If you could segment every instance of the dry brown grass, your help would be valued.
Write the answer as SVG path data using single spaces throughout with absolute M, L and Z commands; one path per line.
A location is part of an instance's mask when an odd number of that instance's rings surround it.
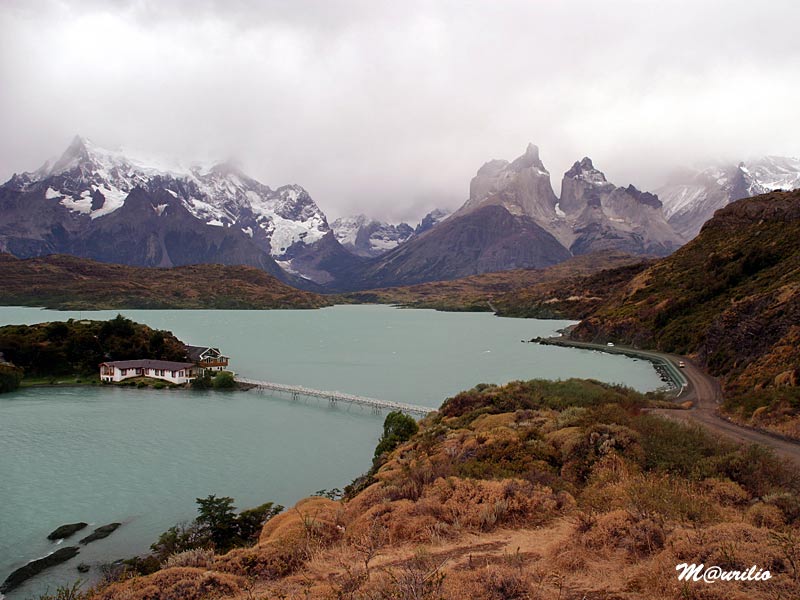
M 230 597 L 240 592 L 244 581 L 241 577 L 207 570 L 183 567 L 165 569 L 148 576 L 135 578 L 113 584 L 103 590 L 96 596 L 97 600 L 205 600 L 211 598 Z
M 285 599 L 314 600 L 584 599 L 771 600 L 800 598 L 800 502 L 790 484 L 769 461 L 758 464 L 755 480 L 746 450 L 731 460 L 729 448 L 722 448 L 700 473 L 688 477 L 679 460 L 674 470 L 649 468 L 647 435 L 657 435 L 651 420 L 641 429 L 635 414 L 605 406 L 521 411 L 499 414 L 478 414 L 471 420 L 453 416 L 444 421 L 428 418 L 419 434 L 398 448 L 374 474 L 374 483 L 344 503 L 310 497 L 266 523 L 257 545 L 216 556 L 175 555 L 170 564 L 183 566 L 110 586 L 95 596 L 101 600 L 144 600 L 224 597 L 239 600 Z M 753 565 L 770 570 L 774 577 L 768 582 L 679 583 L 675 566 L 683 561 L 743 570 Z M 465 465 L 491 467 L 484 478 L 462 476 Z M 700 443 L 665 426 L 661 432 Z

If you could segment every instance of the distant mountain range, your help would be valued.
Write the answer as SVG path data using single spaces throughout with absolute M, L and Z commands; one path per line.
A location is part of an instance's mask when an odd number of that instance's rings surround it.
M 670 253 L 696 234 L 713 211 L 735 199 L 774 188 L 800 187 L 800 160 L 775 157 L 682 174 L 654 194 L 611 184 L 588 157 L 576 162 L 563 176 L 561 198 L 556 196 L 537 147 L 531 144 L 515 161 L 493 160 L 483 165 L 471 181 L 468 201 L 451 216 L 441 209 L 427 214 L 418 225 L 385 223 L 362 216 L 338 219 L 330 226 L 322 210 L 299 184 L 273 189 L 248 176 L 232 164 L 193 165 L 165 164 L 101 148 L 77 136 L 60 158 L 31 173 L 16 174 L 0 188 L 0 250 L 22 258 L 53 254 L 69 254 L 106 262 L 140 266 L 174 266 L 202 263 L 254 266 L 292 285 L 315 291 L 342 291 L 421 283 L 518 268 L 544 268 L 574 256 L 606 251 L 662 256 Z
M 0 249 L 22 257 L 64 252 L 102 261 L 141 266 L 172 266 L 199 263 L 243 264 L 258 267 L 286 281 L 302 284 L 302 279 L 324 284 L 336 278 L 336 269 L 359 260 L 339 245 L 320 208 L 300 185 L 286 185 L 274 190 L 247 176 L 233 165 L 163 165 L 103 149 L 77 136 L 59 159 L 34 172 L 15 175 L 0 188 L 0 208 L 4 217 L 0 227 Z
M 544 268 L 563 261 L 572 256 L 600 251 L 619 250 L 636 254 L 666 255 L 684 243 L 666 221 L 658 197 L 632 187 L 622 188 L 610 184 L 588 157 L 575 163 L 563 178 L 561 200 L 555 195 L 550 180 L 550 174 L 540 159 L 538 147 L 530 144 L 523 155 L 513 161 L 493 160 L 483 165 L 471 181 L 469 198 L 463 206 L 439 225 L 361 266 L 353 287 L 360 289 L 387 287 L 464 277 L 485 272 L 524 268 Z
M 674 175 L 667 184 L 656 190 L 664 205 L 664 210 L 669 222 L 679 234 L 688 240 L 695 237 L 704 223 L 713 217 L 715 211 L 738 199 L 750 197 L 776 190 L 792 190 L 800 188 L 800 159 L 774 156 L 768 156 L 736 163 L 712 166 L 699 170 L 690 170 Z
M 404 222 L 393 224 L 371 219 L 364 215 L 336 219 L 331 226 L 338 241 L 346 248 L 357 255 L 367 257 L 374 257 L 393 249 L 415 236 L 425 232 L 433 227 L 449 215 L 448 211 L 437 209 L 427 214 L 415 228 Z

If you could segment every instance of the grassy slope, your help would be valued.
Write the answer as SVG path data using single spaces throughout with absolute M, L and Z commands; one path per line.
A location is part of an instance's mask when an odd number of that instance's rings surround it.
M 777 192 L 734 203 L 718 212 L 695 239 L 672 255 L 656 263 L 620 287 L 575 329 L 574 336 L 599 341 L 612 339 L 671 352 L 693 355 L 713 374 L 721 377 L 725 386 L 727 410 L 736 417 L 799 438 L 800 381 L 800 192 L 781 193 Z
M 576 279 L 607 269 L 640 263 L 642 258 L 619 252 L 605 252 L 592 255 L 574 257 L 560 264 L 544 269 L 522 269 L 482 274 L 454 280 L 433 282 L 408 286 L 371 290 L 346 294 L 340 297 L 345 301 L 360 303 L 364 302 L 394 304 L 417 308 L 429 308 L 451 311 L 492 311 L 490 304 L 504 312 L 513 313 L 512 298 L 528 290 L 545 292 L 567 280 Z M 524 316 L 543 316 L 539 315 L 519 315 Z
M 716 600 L 755 600 L 800 595 L 800 548 L 794 541 L 800 533 L 799 482 L 776 459 L 758 449 L 730 447 L 702 432 L 640 412 L 647 400 L 637 392 L 589 381 L 572 380 L 560 383 L 540 381 L 481 387 L 456 395 L 423 422 L 419 433 L 377 463 L 372 474 L 346 502 L 309 498 L 265 524 L 258 545 L 217 556 L 194 553 L 173 556 L 169 567 L 147 576 L 127 579 L 95 592 L 94 597 L 103 600 L 234 598 L 376 599 L 405 598 L 436 600 L 467 597 L 484 599 L 677 598 Z M 741 570 L 756 564 L 771 571 L 774 579 L 764 583 L 680 584 L 674 566 L 688 560 Z
M 38 306 L 67 310 L 134 308 L 227 309 L 316 308 L 331 304 L 327 297 L 293 288 L 258 269 L 244 266 L 194 265 L 167 269 L 135 267 L 102 263 L 75 257 L 60 255 L 20 260 L 6 254 L 0 254 L 0 304 Z

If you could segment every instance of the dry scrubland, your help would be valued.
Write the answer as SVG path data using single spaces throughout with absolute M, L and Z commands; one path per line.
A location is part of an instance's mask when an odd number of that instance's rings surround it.
M 344 501 L 310 497 L 266 523 L 257 545 L 220 555 L 199 549 L 171 556 L 155 574 L 126 578 L 91 593 L 96 600 L 198 600 L 207 598 L 407 600 L 464 598 L 487 599 L 673 599 L 742 600 L 800 598 L 800 485 L 796 476 L 762 449 L 730 447 L 699 430 L 672 423 L 642 411 L 650 399 L 631 391 L 590 381 L 572 380 L 565 382 L 516 382 L 503 387 L 481 386 L 447 400 L 439 412 L 425 418 L 418 433 L 390 453 L 377 458 L 372 471 L 352 484 Z M 746 569 L 755 564 L 772 572 L 774 578 L 766 582 L 680 583 L 674 565 L 683 562 L 702 562 L 730 569 Z

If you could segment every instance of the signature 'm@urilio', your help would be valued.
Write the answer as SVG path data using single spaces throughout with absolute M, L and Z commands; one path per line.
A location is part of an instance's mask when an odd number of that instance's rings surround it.
M 710 566 L 706 568 L 704 564 L 694 564 L 682 563 L 676 566 L 676 570 L 680 572 L 678 576 L 678 581 L 702 581 L 706 583 L 713 583 L 719 581 L 765 581 L 771 579 L 772 576 L 769 570 L 763 570 L 754 565 L 749 569 L 745 571 L 732 570 L 726 571 L 718 566 Z

